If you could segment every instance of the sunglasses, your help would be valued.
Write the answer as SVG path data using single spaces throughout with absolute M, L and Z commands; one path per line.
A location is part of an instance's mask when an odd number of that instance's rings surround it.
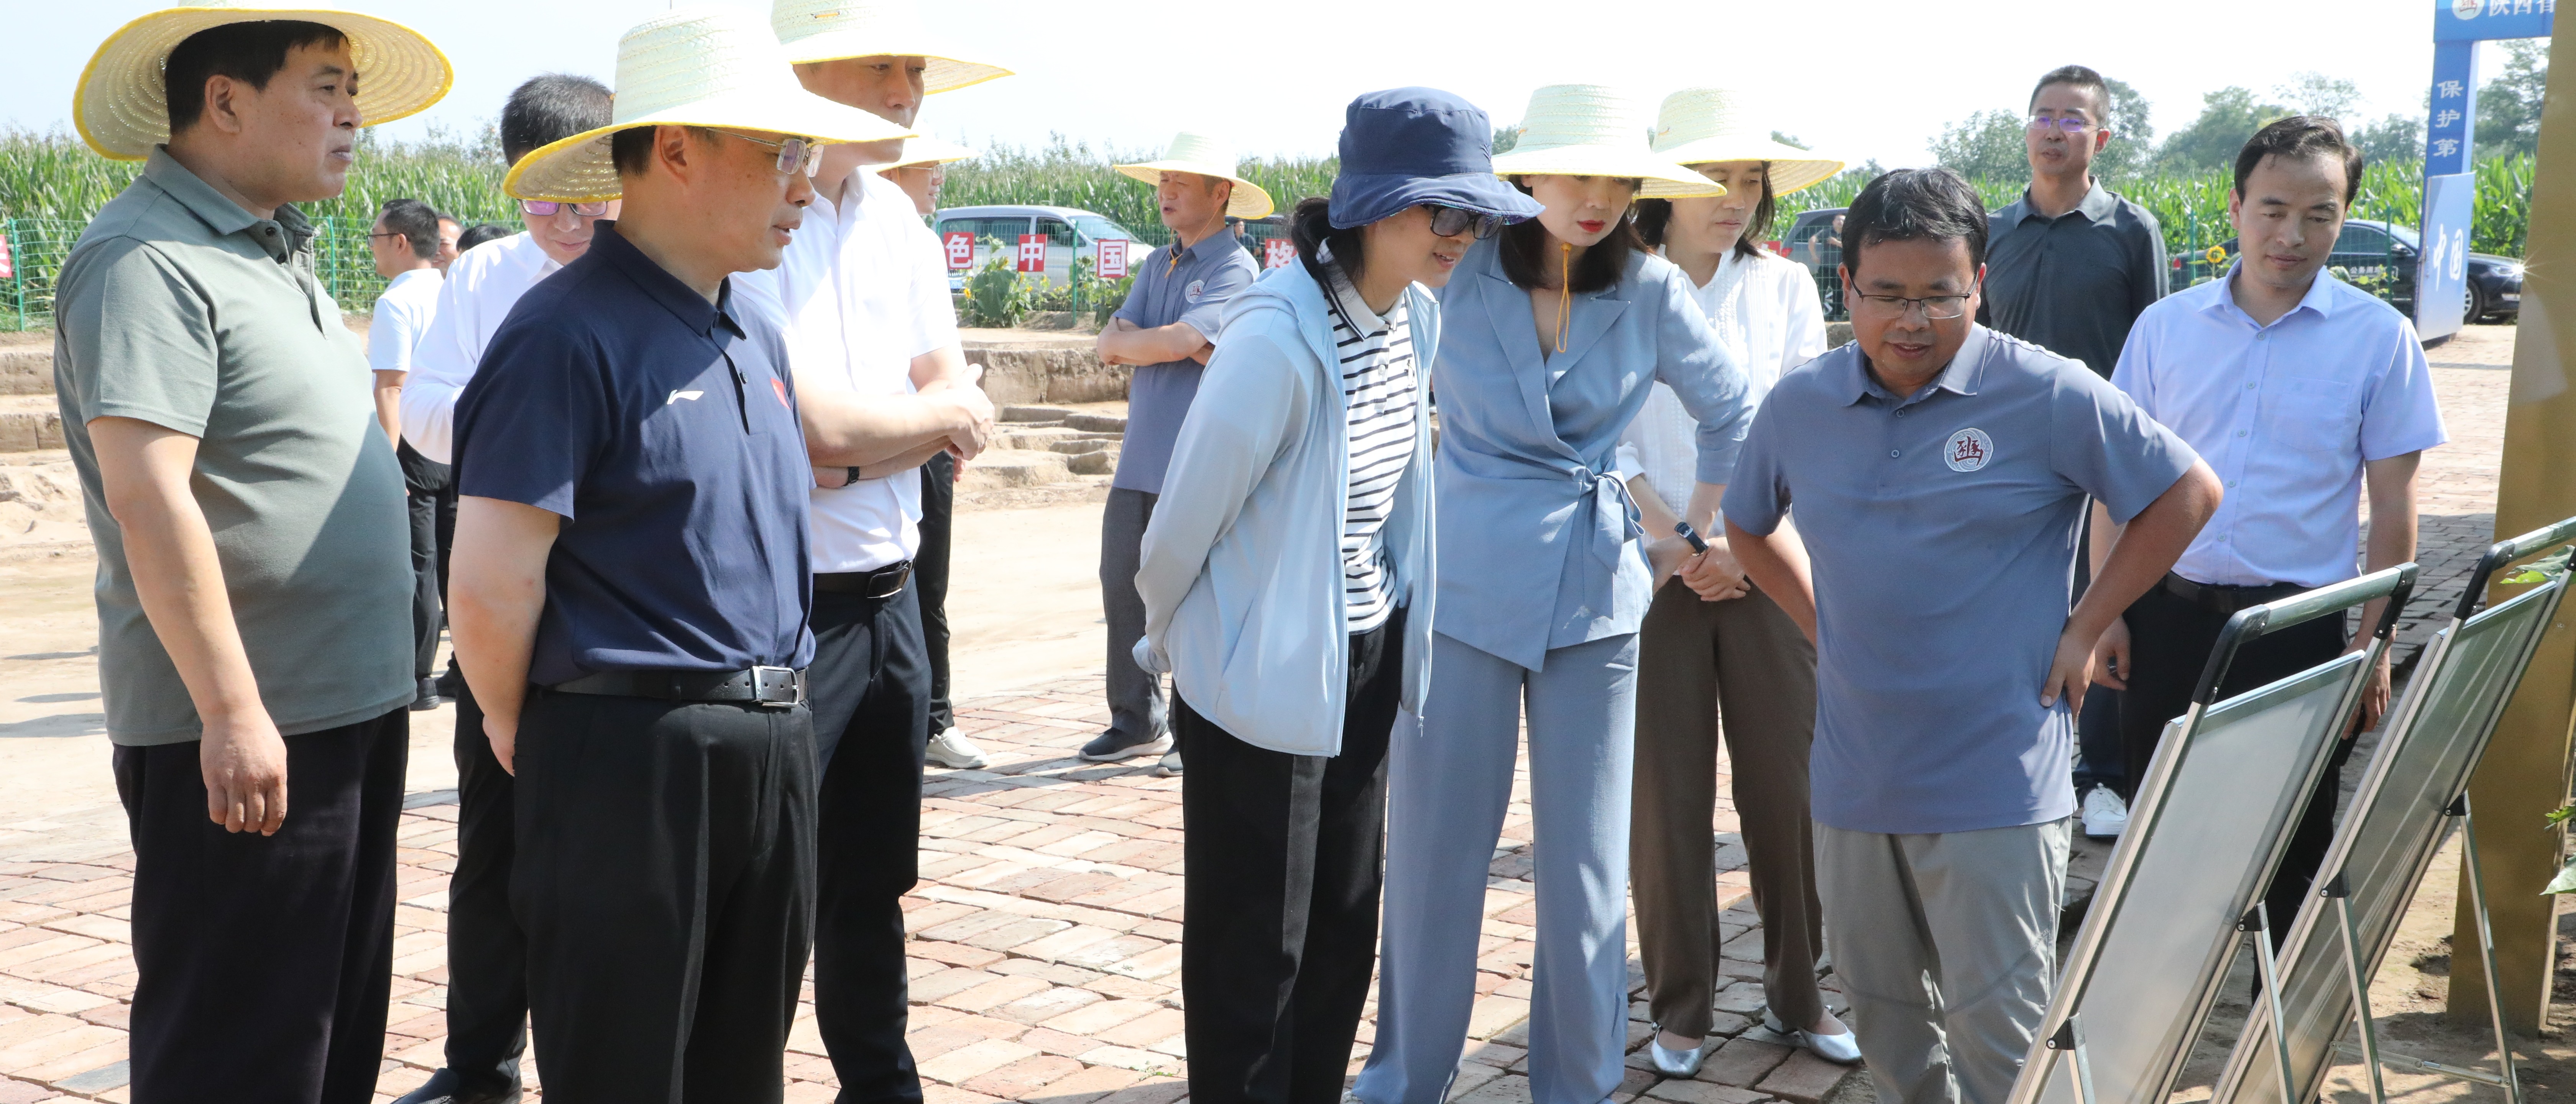
M 521 200 L 520 205 L 525 215 L 533 217 L 552 217 L 568 207 L 575 214 L 583 218 L 598 218 L 607 215 L 608 202 L 594 202 L 566 203 L 553 201 Z
M 728 136 L 778 150 L 776 170 L 783 174 L 800 174 L 812 179 L 818 174 L 820 153 L 827 143 L 817 140 L 800 137 L 792 137 L 773 142 L 730 131 L 724 131 Z
M 1431 213 L 1431 229 L 1435 235 L 1446 237 L 1455 236 L 1472 230 L 1474 239 L 1487 239 L 1505 223 L 1500 216 L 1433 204 L 1424 204 Z
M 2063 116 L 2033 115 L 2028 121 L 2026 129 L 2043 132 L 2053 127 L 2069 134 L 2080 134 L 2094 129 L 2094 124 L 2079 116 Z

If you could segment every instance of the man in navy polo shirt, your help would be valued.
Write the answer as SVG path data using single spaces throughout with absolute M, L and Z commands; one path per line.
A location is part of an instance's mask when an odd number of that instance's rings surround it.
M 1977 194 L 1953 173 L 1903 170 L 1873 180 L 1848 211 L 1843 276 L 1856 338 L 1780 379 L 1751 426 L 1724 502 L 1728 534 L 1747 574 L 1817 641 L 1819 702 L 1810 777 L 1818 864 L 1830 951 L 1881 1099 L 1912 1104 L 2003 1104 L 2048 1002 L 2073 796 L 2068 773 L 2075 719 L 2102 631 L 2174 562 L 2218 504 L 2218 481 L 2189 448 L 2084 365 L 1974 324 L 1988 222 Z M 2127 526 L 2079 604 L 2068 611 L 2078 525 L 2089 495 Z M 1797 542 L 1783 526 L 1794 502 Z

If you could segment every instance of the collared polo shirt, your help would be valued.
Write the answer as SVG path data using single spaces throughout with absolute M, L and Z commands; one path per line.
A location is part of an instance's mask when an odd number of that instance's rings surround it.
M 398 273 L 380 295 L 373 309 L 367 338 L 368 364 L 373 371 L 408 372 L 420 341 L 434 315 L 442 281 L 438 269 L 426 268 Z
M 399 403 L 404 439 L 421 455 L 440 463 L 452 462 L 453 413 L 461 390 L 473 376 L 487 346 L 520 298 L 539 281 L 562 269 L 529 234 L 524 232 L 466 251 L 453 262 L 440 286 L 438 302 L 418 348 Z
M 1232 236 L 1219 231 L 1184 249 L 1176 242 L 1155 249 L 1137 268 L 1130 294 L 1115 316 L 1146 330 L 1184 322 L 1212 343 L 1219 337 L 1224 302 L 1252 285 L 1260 269 Z M 1128 422 L 1112 487 L 1159 494 L 1177 435 L 1196 392 L 1204 366 L 1189 358 L 1134 368 L 1129 388 Z
M 2321 271 L 2300 304 L 2265 327 L 2234 303 L 2232 267 L 2227 277 L 2185 290 L 2147 311 L 2132 334 L 2112 382 L 2208 460 L 2225 488 L 2220 507 L 2173 568 L 2187 579 L 2221 586 L 2290 583 L 2312 588 L 2357 577 L 2358 504 L 2366 463 L 2442 445 L 2447 439 L 2422 347 L 2408 318 L 2371 296 Z
M 800 393 L 841 392 L 869 396 L 909 394 L 916 390 L 910 375 L 913 358 L 958 342 L 942 249 L 900 187 L 873 172 L 852 172 L 836 196 L 816 195 L 776 269 L 735 277 L 738 300 L 773 319 L 783 334 Z M 870 571 L 912 558 L 919 548 L 922 482 L 918 471 L 905 471 L 831 488 L 809 487 L 814 569 L 821 574 Z
M 530 681 L 548 685 L 610 670 L 737 670 L 756 665 L 805 666 L 811 655 L 805 493 L 811 478 L 780 337 L 766 320 L 730 310 L 730 287 L 711 304 L 615 233 L 613 223 L 603 219 L 586 254 L 523 296 L 457 401 L 455 438 L 460 494 L 535 505 L 564 518 L 546 567 L 546 594 L 530 664 Z
M 1811 764 L 1813 817 L 1836 828 L 1879 833 L 1933 833 L 2025 825 L 2068 817 L 2075 807 L 2068 768 L 2075 720 L 2068 700 L 2043 709 L 2039 696 L 2068 616 L 2080 518 L 2091 495 L 2124 523 L 2169 489 L 2195 462 L 2191 449 L 2103 379 L 2034 345 L 1978 327 L 1937 380 L 1910 396 L 1891 395 L 1872 378 L 1857 344 L 1846 344 L 1783 376 L 1755 415 L 1723 504 L 1727 519 L 1750 533 L 1770 534 L 1790 510 L 1811 558 L 1818 611 L 1818 708 Z
M 2150 211 L 2104 187 L 2097 178 L 2076 209 L 2051 220 L 2036 213 L 2028 194 L 1992 216 L 1979 322 L 2083 363 L 2097 375 L 2109 377 L 2133 323 L 2143 311 L 2168 293 L 2168 263 L 2160 226 Z
M 289 205 L 265 220 L 252 215 L 156 147 L 140 176 L 93 218 L 61 269 L 56 298 L 55 380 L 61 419 L 98 553 L 99 667 L 108 733 L 118 745 L 193 742 L 202 728 L 186 688 L 138 600 L 120 529 L 106 505 L 89 423 L 99 417 L 133 418 L 198 438 L 190 489 L 208 524 L 235 624 L 268 715 L 283 735 L 315 732 L 371 719 L 412 700 L 411 575 L 403 477 L 375 415 L 365 349 L 342 324 L 340 308 L 309 273 L 309 224 Z

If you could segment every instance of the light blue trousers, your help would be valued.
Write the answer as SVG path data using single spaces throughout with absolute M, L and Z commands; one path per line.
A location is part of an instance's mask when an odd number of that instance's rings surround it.
M 1418 731 L 1399 724 L 1392 752 L 1381 980 L 1374 1049 L 1354 1089 L 1366 1104 L 1440 1104 L 1460 1059 L 1472 1008 L 1488 871 L 1511 796 L 1523 707 L 1527 711 L 1537 910 L 1534 988 L 1529 1029 L 1530 1087 L 1535 1104 L 1598 1104 L 1621 1084 L 1628 1014 L 1625 924 L 1637 637 L 1631 633 L 1546 652 L 1543 669 L 1535 672 L 1435 633 L 1433 681 Z

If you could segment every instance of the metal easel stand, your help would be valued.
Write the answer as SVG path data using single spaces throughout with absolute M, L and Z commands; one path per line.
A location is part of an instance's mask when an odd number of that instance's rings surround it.
M 2368 1070 L 2372 1104 L 2385 1104 L 2387 1098 L 2380 1068 L 2382 1064 L 2403 1070 L 2431 1074 L 2502 1088 L 2511 1104 L 2521 1104 L 2518 1076 L 2502 1018 L 2500 1000 L 2492 979 L 2497 975 L 2488 910 L 2468 798 L 2464 792 L 2445 810 L 2445 815 L 2459 818 L 2482 964 L 2490 983 L 2485 987 L 2501 1074 L 2387 1052 L 2379 1047 L 2358 944 L 2359 936 L 2348 894 L 2348 885 L 2340 873 L 2319 892 L 2335 901 L 2340 923 L 2346 978 L 2353 994 L 2360 1058 Z M 2277 1005 L 2273 1010 L 2274 1038 L 2281 1038 L 2280 1015 Z M 2282 1085 L 2290 1085 L 2285 1056 Z M 2351 1046 L 2337 1048 L 2350 1054 Z
M 2259 980 L 2273 1027 L 2271 1034 L 2277 1073 L 2286 1104 L 2298 1104 L 2287 1097 L 2295 1083 L 2292 1073 L 2292 1063 L 2285 1032 L 2280 1027 L 2284 1022 L 2275 953 L 2269 931 L 2267 907 L 2260 900 L 2239 920 L 2238 931 L 2252 935 Z
M 2081 1024 L 2081 1013 L 2069 1016 L 2047 1043 L 2049 1049 L 2071 1052 L 2074 1068 L 2074 1086 L 2078 1104 L 2097 1104 L 2093 1074 L 2085 1044 Z

